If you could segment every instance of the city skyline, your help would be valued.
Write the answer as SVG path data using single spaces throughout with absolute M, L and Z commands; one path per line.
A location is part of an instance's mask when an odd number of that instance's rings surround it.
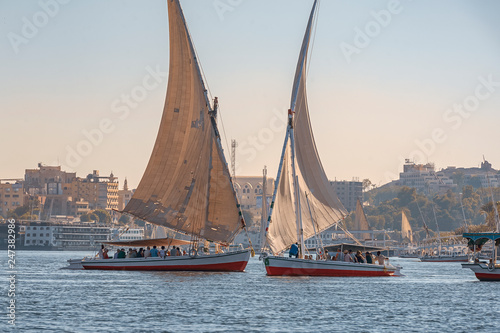
M 368 4 L 345 1 L 322 1 L 309 67 L 308 88 L 310 112 L 317 146 L 325 171 L 331 180 L 371 179 L 374 184 L 383 184 L 398 177 L 406 157 L 419 163 L 434 162 L 438 170 L 451 165 L 469 167 L 480 165 L 483 156 L 497 168 L 500 163 L 494 144 L 500 137 L 496 127 L 500 119 L 495 107 L 500 103 L 499 24 L 494 17 L 500 7 L 496 2 L 446 1 L 436 3 L 429 1 L 373 1 Z M 168 67 L 168 24 L 165 2 L 159 0 L 143 2 L 125 1 L 47 1 L 1 2 L 0 7 L 6 15 L 0 18 L 1 49 L 0 60 L 9 66 L 3 68 L 0 89 L 3 102 L 1 132 L 9 141 L 5 148 L 0 178 L 22 178 L 25 169 L 33 168 L 39 163 L 58 165 L 83 177 L 97 168 L 103 174 L 115 173 L 123 183 L 126 176 L 130 188 L 136 188 L 148 161 L 157 132 L 165 96 Z M 269 168 L 268 176 L 274 179 L 281 149 L 292 80 L 311 1 L 181 1 L 212 95 L 220 97 L 221 109 L 219 121 L 226 157 L 230 161 L 230 139 L 238 140 L 237 176 L 260 175 L 264 164 Z

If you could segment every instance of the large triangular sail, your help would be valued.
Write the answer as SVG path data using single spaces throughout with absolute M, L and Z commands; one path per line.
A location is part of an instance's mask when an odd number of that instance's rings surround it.
M 410 225 L 406 215 L 403 210 L 402 215 L 402 223 L 401 230 L 403 242 L 406 241 L 412 243 L 413 243 L 413 235 L 411 225 Z
M 370 227 L 364 211 L 361 203 L 359 199 L 358 198 L 356 205 L 354 224 L 354 230 L 361 231 L 370 230 Z M 365 240 L 369 239 L 370 237 L 369 233 L 362 233 L 358 238 L 357 236 L 358 239 Z
M 147 167 L 140 183 L 131 200 L 123 211 L 149 222 L 209 240 L 227 243 L 231 242 L 244 224 L 241 218 L 237 199 L 233 189 L 229 172 L 221 146 L 215 120 L 215 113 L 210 104 L 194 48 L 186 24 L 179 0 L 168 0 L 168 7 L 170 47 L 170 61 L 168 85 L 164 109 L 157 138 Z
M 337 196 L 325 173 L 318 154 L 311 126 L 308 108 L 306 90 L 306 71 L 307 57 L 311 35 L 312 27 L 317 6 L 317 0 L 313 4 L 298 61 L 293 87 L 288 126 L 277 178 L 275 192 L 271 206 L 272 212 L 269 218 L 269 225 L 267 233 L 267 243 L 274 254 L 281 252 L 301 238 L 306 239 L 312 237 L 315 233 L 313 222 L 316 227 L 316 232 L 320 232 L 329 228 L 343 218 L 347 213 Z

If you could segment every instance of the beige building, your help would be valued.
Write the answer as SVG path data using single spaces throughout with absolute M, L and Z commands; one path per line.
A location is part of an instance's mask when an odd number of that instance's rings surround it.
M 79 216 L 89 211 L 97 209 L 104 209 L 110 211 L 113 209 L 118 209 L 118 179 L 111 173 L 109 176 L 101 177 L 98 170 L 94 170 L 93 173 L 84 178 L 77 177 L 75 173 L 69 173 L 61 170 L 61 166 L 46 166 L 39 162 L 38 169 L 27 169 L 25 172 L 25 179 L 24 188 L 31 195 L 38 196 L 43 206 L 44 212 L 51 216 L 57 215 L 68 216 Z
M 263 178 L 258 176 L 250 176 L 248 177 L 237 177 L 234 181 L 236 192 L 242 209 L 251 212 L 253 221 L 257 224 L 260 224 L 260 220 L 262 215 L 262 203 L 263 197 L 267 198 L 268 204 L 271 201 L 274 188 L 274 179 L 270 178 L 267 178 L 267 192 L 265 196 L 263 196 Z
M 17 208 L 24 205 L 26 199 L 24 194 L 22 180 L 17 181 L 13 180 L 8 182 L 0 181 L 0 215 L 7 217 L 8 212 Z
M 76 173 L 69 173 L 61 170 L 61 166 L 46 166 L 41 163 L 38 164 L 38 169 L 25 169 L 25 178 L 24 187 L 30 195 L 60 195 L 65 184 L 72 183 L 76 178 Z
M 118 209 L 118 188 L 119 184 L 117 179 L 111 172 L 110 176 L 101 177 L 98 170 L 94 170 L 92 174 L 90 174 L 85 178 L 77 178 L 70 184 L 64 190 L 72 197 L 74 201 L 78 201 L 82 200 L 88 202 L 89 208 L 90 210 L 103 209 L 110 211 L 114 209 Z

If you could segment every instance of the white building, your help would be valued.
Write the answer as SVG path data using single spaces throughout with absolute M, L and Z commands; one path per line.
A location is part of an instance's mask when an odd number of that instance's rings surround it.
M 453 183 L 453 180 L 447 177 L 444 173 L 436 172 L 434 164 L 430 163 L 425 164 L 416 164 L 407 159 L 404 165 L 404 169 L 402 173 L 400 173 L 400 178 L 396 183 L 397 185 L 415 188 L 418 190 L 433 193 L 439 193 L 446 192 L 447 190 L 455 188 L 457 185 Z

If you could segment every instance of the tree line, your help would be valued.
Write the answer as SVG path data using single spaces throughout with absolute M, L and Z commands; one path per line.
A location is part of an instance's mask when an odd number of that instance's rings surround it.
M 425 225 L 431 234 L 440 231 L 454 231 L 462 234 L 467 224 L 469 231 L 492 231 L 495 227 L 495 212 L 489 189 L 478 188 L 468 185 L 462 188 L 462 193 L 457 193 L 449 190 L 445 193 L 428 195 L 419 192 L 414 188 L 398 186 L 385 187 L 371 190 L 365 193 L 365 205 L 364 210 L 371 228 L 376 230 L 387 229 L 401 231 L 401 215 L 404 210 L 414 233 L 425 239 Z M 500 198 L 500 188 L 494 188 L 493 198 Z M 500 202 L 496 202 L 498 209 L 500 209 Z

